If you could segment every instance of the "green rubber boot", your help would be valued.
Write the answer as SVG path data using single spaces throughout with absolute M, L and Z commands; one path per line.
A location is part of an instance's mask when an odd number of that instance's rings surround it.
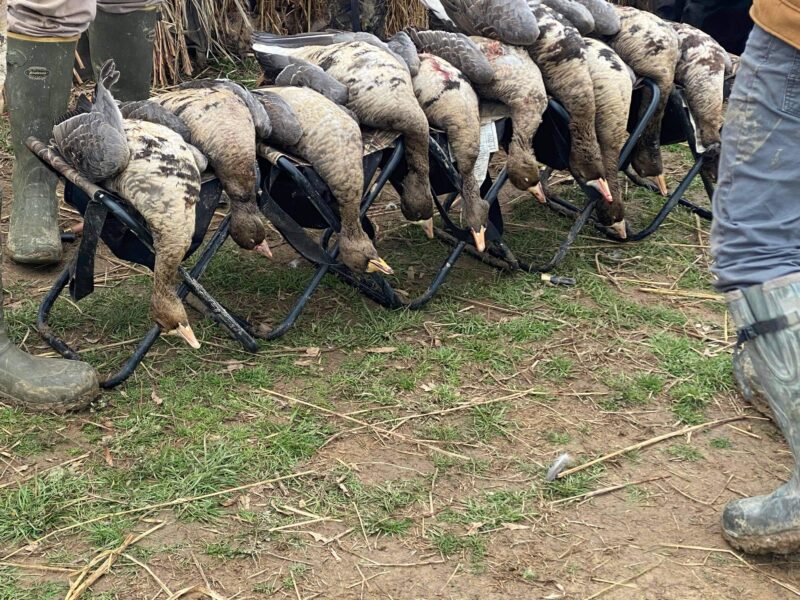
M 144 10 L 121 14 L 105 12 L 98 7 L 95 19 L 88 30 L 91 59 L 96 81 L 103 64 L 109 59 L 114 59 L 117 69 L 122 74 L 119 80 L 111 89 L 113 96 L 119 101 L 131 101 L 148 99 L 153 70 L 153 49 L 155 37 L 155 29 L 159 14 L 157 10 Z
M 71 87 L 75 42 L 33 41 L 10 36 L 7 40 L 7 78 L 5 88 L 11 128 L 11 139 L 15 156 L 12 180 L 14 200 L 12 205 L 7 245 L 10 258 L 20 264 L 43 265 L 58 263 L 63 256 L 58 223 L 58 201 L 55 194 L 57 179 L 55 174 L 27 149 L 24 142 L 28 136 L 34 136 L 46 142 L 51 139 L 54 120 L 66 112 Z
M 748 355 L 758 380 L 761 384 L 775 420 L 787 441 L 796 462 L 789 481 L 768 495 L 732 501 L 725 507 L 722 518 L 723 535 L 732 546 L 745 552 L 757 554 L 773 553 L 780 554 L 792 553 L 800 550 L 800 467 L 797 462 L 800 457 L 800 273 L 729 293 L 726 298 L 730 312 L 740 332 L 744 332 L 745 345 L 744 350 Z
M 2 307 L 2 256 L 0 252 L 0 401 L 6 404 L 28 410 L 54 412 L 61 413 L 86 407 L 100 392 L 97 375 L 93 368 L 86 363 L 70 360 L 34 357 L 18 349 L 9 339 L 7 335 Z

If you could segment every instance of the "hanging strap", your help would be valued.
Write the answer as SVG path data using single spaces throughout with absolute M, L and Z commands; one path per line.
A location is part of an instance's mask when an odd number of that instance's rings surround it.
M 76 302 L 92 293 L 94 285 L 94 266 L 97 247 L 108 213 L 108 208 L 94 195 L 88 202 L 84 216 L 84 228 L 80 246 L 72 266 L 72 271 L 69 284 L 70 297 Z
M 350 9 L 351 23 L 353 32 L 361 32 L 360 11 L 360 0 L 350 0 Z
M 751 341 L 762 335 L 780 332 L 793 326 L 800 324 L 800 312 L 794 312 L 771 319 L 757 322 L 737 330 L 737 346 L 741 348 L 745 342 Z
M 749 380 L 744 371 L 743 358 L 744 344 L 757 338 L 762 335 L 780 332 L 800 323 L 800 312 L 797 311 L 775 318 L 757 322 L 737 330 L 737 341 L 733 351 L 733 372 L 743 396 L 747 402 L 753 404 L 755 395 Z

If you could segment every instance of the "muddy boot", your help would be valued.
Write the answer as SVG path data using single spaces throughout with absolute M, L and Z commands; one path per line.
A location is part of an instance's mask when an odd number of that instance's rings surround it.
M 20 350 L 9 340 L 6 330 L 2 306 L 2 253 L 0 253 L 0 402 L 26 410 L 55 412 L 61 413 L 86 407 L 100 392 L 97 375 L 93 368 L 85 363 L 71 360 L 34 357 Z
M 796 274 L 727 294 L 728 307 L 739 330 L 739 341 L 744 344 L 758 379 L 763 388 L 776 422 L 784 435 L 796 461 L 800 456 L 800 274 Z M 723 535 L 733 547 L 748 553 L 791 553 L 800 550 L 800 468 L 796 462 L 791 477 L 788 482 L 769 495 L 732 501 L 725 507 L 722 518 Z
M 11 139 L 15 156 L 12 180 L 14 200 L 12 205 L 7 245 L 10 258 L 20 264 L 42 265 L 58 263 L 63 255 L 58 224 L 58 201 L 55 194 L 57 179 L 55 174 L 27 149 L 24 142 L 28 136 L 34 136 L 46 142 L 51 139 L 54 120 L 66 112 L 71 87 L 75 42 L 45 41 L 16 37 L 8 35 L 7 58 L 8 71 L 5 89 L 11 128 Z
M 735 369 L 739 386 L 744 400 L 748 405 L 762 416 L 774 421 L 773 415 L 769 405 L 765 391 L 759 380 L 747 351 L 744 349 L 736 355 Z
M 88 35 L 92 64 L 96 80 L 103 64 L 109 59 L 114 59 L 117 69 L 122 74 L 119 80 L 111 89 L 113 96 L 119 101 L 130 101 L 148 99 L 153 69 L 153 48 L 155 37 L 155 29 L 159 14 L 157 10 L 144 10 L 121 14 L 106 12 L 98 7 L 96 17 L 88 30 Z

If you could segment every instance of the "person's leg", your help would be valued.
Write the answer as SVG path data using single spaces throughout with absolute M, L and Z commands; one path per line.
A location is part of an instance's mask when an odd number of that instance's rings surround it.
M 42 2 L 12 2 L 7 13 L 14 31 L 6 37 L 5 19 L 0 19 L 0 58 L 5 56 L 5 40 L 8 39 L 10 65 L 7 92 L 16 153 L 14 177 L 15 204 L 54 202 L 53 189 L 56 181 L 50 182 L 38 166 L 31 161 L 27 149 L 17 144 L 29 134 L 49 139 L 52 125 L 47 116 L 66 106 L 69 89 L 69 77 L 65 83 L 59 71 L 62 67 L 71 75 L 72 55 L 70 50 L 83 21 L 88 26 L 89 11 L 85 11 L 82 16 L 66 3 Z M 2 252 L 0 252 L 0 402 L 25 409 L 61 412 L 84 407 L 100 393 L 96 372 L 88 364 L 75 361 L 33 357 L 19 350 L 8 337 L 2 307 Z M 17 211 L 16 232 L 20 231 L 20 213 L 26 220 L 22 224 L 33 228 L 40 228 L 29 206 L 23 212 Z M 42 4 L 53 10 L 47 14 L 36 11 Z M 6 0 L 0 0 L 0 9 L 6 14 Z M 32 120 L 32 124 L 25 124 L 25 118 Z M 26 97 L 22 91 L 32 94 Z
M 75 45 L 81 31 L 86 29 L 94 13 L 93 0 L 10 0 L 8 7 L 7 79 L 5 89 L 11 128 L 11 139 L 15 156 L 12 181 L 14 194 L 7 245 L 10 257 L 16 262 L 37 265 L 58 263 L 62 255 L 55 190 L 57 179 L 25 146 L 26 137 L 33 136 L 46 141 L 50 139 L 54 120 L 66 111 L 71 87 Z
M 715 260 L 712 270 L 717 276 L 716 286 L 727 294 L 728 307 L 739 331 L 739 337 L 776 420 L 788 442 L 796 461 L 800 458 L 800 234 L 800 162 L 796 159 L 800 144 L 800 52 L 756 27 L 749 40 L 731 97 L 723 133 L 719 184 L 714 199 L 711 244 Z M 796 462 L 791 480 L 770 495 L 733 501 L 726 506 L 722 519 L 723 534 L 733 547 L 752 553 L 786 553 L 800 550 L 800 470 Z
M 117 100 L 128 101 L 146 99 L 149 95 L 152 73 L 154 40 L 160 0 L 98 0 L 98 9 L 96 17 L 88 32 L 92 65 L 96 77 L 103 64 L 109 59 L 113 58 L 122 76 L 112 88 L 112 93 Z

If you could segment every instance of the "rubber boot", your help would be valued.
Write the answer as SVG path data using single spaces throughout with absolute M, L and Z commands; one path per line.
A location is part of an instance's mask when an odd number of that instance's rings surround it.
M 117 70 L 122 74 L 119 80 L 111 89 L 113 96 L 119 101 L 131 101 L 148 99 L 153 70 L 153 49 L 155 37 L 155 29 L 159 14 L 157 10 L 144 10 L 121 14 L 106 12 L 98 7 L 95 19 L 88 30 L 91 59 L 96 81 L 103 64 L 109 59 L 114 58 Z
M 800 470 L 797 461 L 800 456 L 800 274 L 795 274 L 759 285 L 732 292 L 727 295 L 728 308 L 740 331 L 750 332 L 745 348 L 771 408 L 775 421 L 781 430 L 795 459 L 795 463 L 790 480 L 771 494 L 732 501 L 725 507 L 722 518 L 723 535 L 732 546 L 745 552 L 757 554 L 771 553 L 784 554 L 800 551 Z
M 2 306 L 2 253 L 0 253 L 0 400 L 5 404 L 33 411 L 44 411 L 61 413 L 86 407 L 100 392 L 97 375 L 93 368 L 86 363 L 70 360 L 34 357 L 20 350 L 9 340 L 6 330 Z
M 58 263 L 63 255 L 58 224 L 58 201 L 55 194 L 57 179 L 55 174 L 27 149 L 24 142 L 28 136 L 34 136 L 46 142 L 51 139 L 54 120 L 66 112 L 71 88 L 75 41 L 45 41 L 16 37 L 12 34 L 7 37 L 7 61 L 8 69 L 5 90 L 10 118 L 11 136 L 15 157 L 12 179 L 14 198 L 11 211 L 9 232 L 7 244 L 10 258 L 20 264 L 43 265 Z

